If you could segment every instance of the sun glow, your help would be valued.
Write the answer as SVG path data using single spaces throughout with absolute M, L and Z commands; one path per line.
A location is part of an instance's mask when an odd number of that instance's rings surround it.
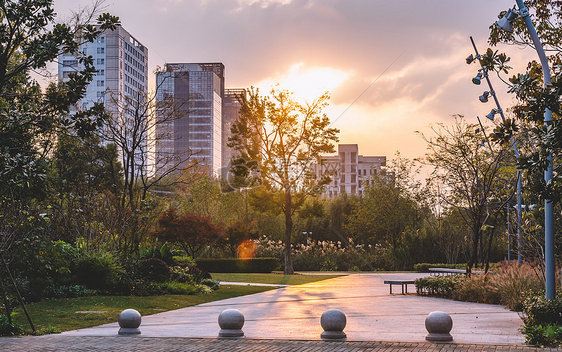
M 329 92 L 333 90 L 348 78 L 351 74 L 342 71 L 327 67 L 314 67 L 308 68 L 301 62 L 290 67 L 288 71 L 267 79 L 257 84 L 257 87 L 265 93 L 269 91 L 274 86 L 278 84 L 281 88 L 293 92 L 298 100 L 312 101 L 328 91 Z

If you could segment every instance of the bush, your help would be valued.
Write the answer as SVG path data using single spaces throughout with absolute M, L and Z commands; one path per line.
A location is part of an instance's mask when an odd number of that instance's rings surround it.
M 549 324 L 555 324 L 562 325 L 562 296 L 557 296 L 551 299 L 546 299 L 543 291 L 539 291 L 537 292 L 526 292 L 523 304 L 523 311 L 526 316 L 524 320 L 525 325 L 534 326 Z
M 532 345 L 556 345 L 562 343 L 562 326 L 555 324 L 547 324 L 545 325 L 531 326 L 525 325 L 523 332 L 526 338 L 525 343 Z
M 140 261 L 137 269 L 140 276 L 145 279 L 150 281 L 157 282 L 165 282 L 170 278 L 171 274 L 171 270 L 169 266 L 163 260 L 156 258 L 148 258 Z
M 160 285 L 162 293 L 182 295 L 191 295 L 196 294 L 200 292 L 199 288 L 191 284 L 186 283 L 172 282 L 161 283 Z
M 24 331 L 20 326 L 12 322 L 12 324 L 9 323 L 9 320 L 7 315 L 1 314 L 0 317 L 0 336 L 13 336 L 22 334 Z
M 416 290 L 418 294 L 425 294 L 447 298 L 450 298 L 453 292 L 457 286 L 467 279 L 464 275 L 450 275 L 448 276 L 433 276 L 416 279 L 415 282 Z
M 418 264 L 414 264 L 414 271 L 421 273 L 425 273 L 429 272 L 429 268 L 437 268 L 458 269 L 466 269 L 466 263 L 462 264 L 454 264 L 434 263 L 416 263 Z
M 124 270 L 113 255 L 107 252 L 102 252 L 98 253 L 90 253 L 82 256 L 78 259 L 75 272 L 77 276 L 77 280 L 91 289 L 104 290 L 110 290 L 118 283 L 120 278 L 123 274 Z
M 218 283 L 217 281 L 210 279 L 205 279 L 201 281 L 201 284 L 207 286 L 213 290 L 218 290 L 220 287 L 219 281 Z
M 196 262 L 198 267 L 208 272 L 227 273 L 239 272 L 246 273 L 269 273 L 278 268 L 279 266 L 279 261 L 275 258 L 263 258 L 241 259 L 226 259 L 223 258 L 219 259 L 198 259 Z
M 162 245 L 163 246 L 154 245 L 144 249 L 140 251 L 139 256 L 141 260 L 144 259 L 157 258 L 162 260 L 170 266 L 176 265 L 178 262 L 175 257 L 180 251 L 170 248 L 167 242 Z

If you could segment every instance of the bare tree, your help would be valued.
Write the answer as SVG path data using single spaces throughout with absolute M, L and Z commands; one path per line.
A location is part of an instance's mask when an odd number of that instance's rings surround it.
M 149 93 L 139 90 L 130 95 L 118 94 L 108 91 L 106 95 L 106 104 L 110 114 L 109 120 L 102 132 L 102 138 L 105 142 L 115 144 L 119 151 L 123 169 L 124 190 L 121 196 L 121 206 L 137 209 L 140 202 L 146 199 L 148 192 L 156 186 L 172 186 L 183 181 L 179 173 L 197 165 L 197 161 L 194 157 L 195 153 L 188 151 L 177 152 L 173 150 L 174 128 L 174 121 L 185 117 L 189 105 L 187 99 L 178 99 L 164 89 L 166 80 L 162 80 L 157 86 L 154 92 Z M 165 148 L 166 141 L 171 142 L 173 148 Z

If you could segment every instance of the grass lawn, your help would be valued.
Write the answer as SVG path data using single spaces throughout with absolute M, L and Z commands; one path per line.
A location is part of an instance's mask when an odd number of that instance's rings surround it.
M 305 274 L 291 275 L 284 275 L 281 273 L 212 273 L 211 275 L 213 279 L 226 282 L 241 282 L 254 283 L 277 284 L 295 285 L 309 283 L 333 278 L 343 276 L 341 275 L 309 275 Z
M 252 294 L 269 290 L 274 288 L 268 287 L 244 286 L 231 286 L 223 285 L 220 289 L 209 294 L 191 295 L 173 295 L 151 296 L 96 296 L 60 299 L 53 299 L 26 305 L 35 326 L 38 330 L 49 331 L 65 331 L 95 326 L 108 323 L 116 322 L 119 314 L 122 310 L 130 308 L 136 309 L 143 316 L 228 298 Z M 15 322 L 25 329 L 29 330 L 29 324 L 21 307 L 16 309 L 13 315 Z

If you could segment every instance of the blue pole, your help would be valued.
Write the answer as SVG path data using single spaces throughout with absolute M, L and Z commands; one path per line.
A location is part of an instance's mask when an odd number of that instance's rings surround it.
M 553 204 L 548 198 L 545 201 L 545 288 L 545 297 L 548 299 L 556 297 L 555 280 L 554 240 L 554 223 Z M 537 33 L 531 20 L 528 10 L 524 4 L 523 0 L 516 0 L 519 10 L 519 14 L 524 20 L 540 60 L 543 73 L 543 79 L 545 84 L 550 82 L 550 72 L 547 58 Z M 548 158 L 549 165 L 544 175 L 545 181 L 547 185 L 552 182 L 553 176 L 553 159 L 551 154 Z M 548 129 L 552 118 L 551 110 L 547 108 L 544 115 L 544 122 Z

